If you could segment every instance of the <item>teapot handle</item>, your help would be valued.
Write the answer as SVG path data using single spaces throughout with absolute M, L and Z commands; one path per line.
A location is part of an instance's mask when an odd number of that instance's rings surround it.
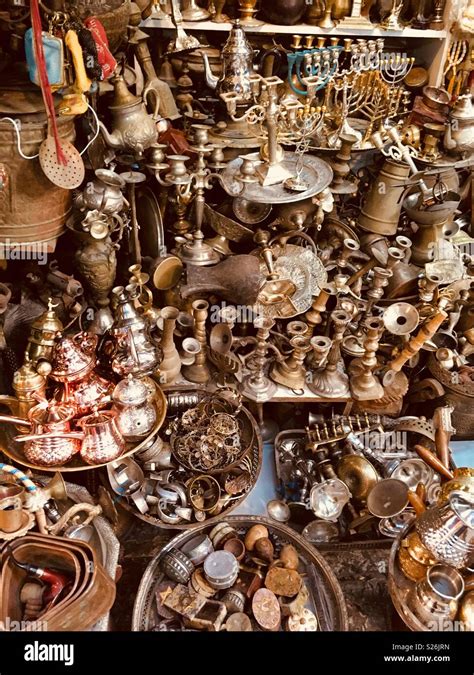
M 55 438 L 83 440 L 85 435 L 79 432 L 55 432 L 57 433 L 37 434 L 32 434 L 17 436 L 13 439 L 17 442 L 24 442 L 35 441 L 45 439 L 51 439 Z
M 159 117 L 160 97 L 158 92 L 151 82 L 145 89 L 143 93 L 143 99 L 147 105 L 147 100 L 150 93 L 154 99 L 154 108 L 152 116 L 154 121 L 158 121 Z
M 279 46 L 274 46 L 260 54 L 257 64 L 257 70 L 261 75 L 264 68 L 265 60 L 269 57 L 273 56 L 274 60 L 272 66 L 272 71 L 270 75 L 278 74 L 280 72 L 282 65 L 282 50 Z M 269 75 L 263 74 L 264 78 Z

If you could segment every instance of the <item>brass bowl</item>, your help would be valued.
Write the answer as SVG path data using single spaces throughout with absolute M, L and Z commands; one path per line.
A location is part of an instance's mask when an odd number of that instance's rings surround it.
M 420 581 L 425 578 L 428 566 L 422 564 L 415 560 L 410 554 L 409 550 L 406 548 L 400 548 L 398 552 L 398 563 L 401 570 L 407 579 L 416 582 Z
M 360 501 L 366 501 L 368 495 L 379 479 L 377 472 L 371 463 L 365 458 L 359 455 L 347 455 L 342 457 L 337 466 L 337 476 L 346 484 L 354 498 Z

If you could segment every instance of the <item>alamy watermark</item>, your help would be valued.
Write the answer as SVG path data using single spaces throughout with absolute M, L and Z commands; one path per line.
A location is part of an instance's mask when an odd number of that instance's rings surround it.
M 16 621 L 7 616 L 5 620 L 0 620 L 0 632 L 10 632 L 33 631 L 33 632 L 46 631 L 48 630 L 48 621 L 36 620 L 30 621 L 26 620 Z
M 10 261 L 28 261 L 32 260 L 37 262 L 40 265 L 46 265 L 48 257 L 48 246 L 47 242 L 16 242 L 6 238 L 3 242 L 0 242 L 0 259 Z

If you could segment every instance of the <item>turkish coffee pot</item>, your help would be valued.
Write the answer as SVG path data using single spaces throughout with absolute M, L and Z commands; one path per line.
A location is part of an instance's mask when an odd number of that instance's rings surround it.
M 117 75 L 111 79 L 114 87 L 114 98 L 112 103 L 109 107 L 113 118 L 113 129 L 111 133 L 100 120 L 99 126 L 106 142 L 111 148 L 129 152 L 140 155 L 158 141 L 158 133 L 157 122 L 159 118 L 159 100 L 156 90 L 151 88 L 146 90 L 147 96 L 153 94 L 155 100 L 154 111 L 152 115 L 148 114 L 144 100 L 132 94 L 128 89 L 123 76 Z
M 71 433 L 74 418 L 77 410 L 72 406 L 64 403 L 54 402 L 43 402 L 29 410 L 27 425 L 31 428 L 29 433 L 15 437 L 16 442 L 24 443 L 23 451 L 27 460 L 36 466 L 60 466 L 71 460 L 74 455 L 81 450 L 81 440 Z
M 70 337 L 61 338 L 57 342 L 53 355 L 53 369 L 51 375 L 52 379 L 62 383 L 64 387 L 61 398 L 75 407 L 77 415 L 87 414 L 97 407 L 108 403 L 113 389 L 113 384 L 104 378 L 99 376 L 95 369 L 97 363 L 96 350 L 98 339 L 96 335 L 91 335 L 83 332 Z
M 128 441 L 137 441 L 147 436 L 153 429 L 156 422 L 156 411 L 155 407 L 149 398 L 149 393 L 148 388 L 142 380 L 130 374 L 126 378 L 119 382 L 115 388 L 112 396 L 114 404 L 112 409 L 116 411 L 117 415 L 117 425 L 124 438 Z
M 97 411 L 92 414 L 82 418 L 77 421 L 77 425 L 83 430 L 83 434 L 78 434 L 82 441 L 80 452 L 82 459 L 87 463 L 92 465 L 103 464 L 118 458 L 125 450 L 125 441 L 118 427 L 116 411 Z

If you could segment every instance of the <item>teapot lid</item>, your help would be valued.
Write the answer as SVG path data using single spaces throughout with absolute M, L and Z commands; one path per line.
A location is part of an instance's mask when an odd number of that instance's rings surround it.
M 238 19 L 235 19 L 227 40 L 222 50 L 222 55 L 227 55 L 231 54 L 240 55 L 244 55 L 249 57 L 253 57 L 254 51 L 246 36 L 245 32 Z
M 93 353 L 86 353 L 81 347 L 75 337 L 65 337 L 57 340 L 54 348 L 53 357 L 53 364 L 52 378 L 59 379 L 76 375 L 87 369 L 95 365 L 95 357 Z
M 117 403 L 128 405 L 142 405 L 147 400 L 148 394 L 148 389 L 144 382 L 130 373 L 126 378 L 122 379 L 116 386 L 113 393 L 113 400 Z
M 471 96 L 468 94 L 459 97 L 456 102 L 451 113 L 451 116 L 457 118 L 474 118 L 474 108 L 473 108 Z
M 43 402 L 31 408 L 28 416 L 31 421 L 41 424 L 51 424 L 58 423 L 70 420 L 75 416 L 76 412 L 74 408 L 68 404 L 57 402 Z

